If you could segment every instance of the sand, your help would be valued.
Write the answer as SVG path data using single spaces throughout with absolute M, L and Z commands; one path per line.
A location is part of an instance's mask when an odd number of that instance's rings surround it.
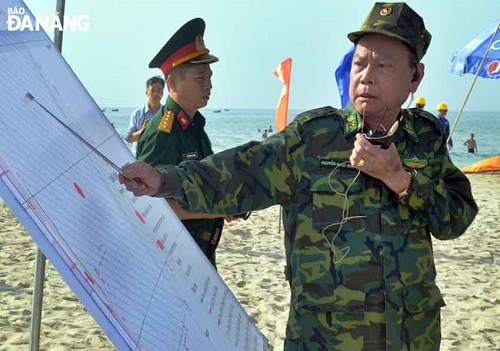
M 434 241 L 439 284 L 447 305 L 442 310 L 442 328 L 443 340 L 441 350 L 500 350 L 500 250 L 497 246 L 500 242 L 500 174 L 469 174 L 473 187 L 473 192 L 480 209 L 478 217 L 462 237 L 452 241 Z M 283 274 L 285 263 L 283 243 L 283 230 L 278 226 L 279 207 L 274 207 L 253 213 L 249 220 L 228 223 L 218 250 L 218 262 L 219 272 L 260 328 L 278 351 L 282 348 L 288 311 L 289 291 Z M 31 303 L 36 252 L 36 247 L 30 237 L 12 215 L 6 204 L 1 204 L 0 212 L 0 350 L 27 350 L 29 343 Z M 41 330 L 41 350 L 114 350 L 113 346 L 51 265 L 47 263 L 43 314 Z

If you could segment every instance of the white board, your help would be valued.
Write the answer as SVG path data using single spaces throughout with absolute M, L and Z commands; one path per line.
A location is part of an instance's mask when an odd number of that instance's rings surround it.
M 0 15 L 0 195 L 118 349 L 127 350 L 266 350 L 268 341 L 258 330 L 232 293 L 204 256 L 165 201 L 147 197 L 136 198 L 117 182 L 117 173 L 114 169 L 35 102 L 26 97 L 30 95 L 118 166 L 134 160 L 132 154 L 47 36 L 43 31 L 8 30 L 7 23 L 10 8 L 22 9 L 34 20 L 25 4 L 20 0 L 2 0 Z

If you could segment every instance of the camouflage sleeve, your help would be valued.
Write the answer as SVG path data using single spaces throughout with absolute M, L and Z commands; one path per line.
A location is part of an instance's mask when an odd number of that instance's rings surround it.
M 214 213 L 231 215 L 268 207 L 272 205 L 285 203 L 291 196 L 301 175 L 301 165 L 303 161 L 303 145 L 300 134 L 300 122 L 294 121 L 285 129 L 260 142 L 254 141 L 242 145 L 210 156 L 200 161 L 184 161 L 176 168 L 161 166 L 155 167 L 160 171 L 163 186 L 158 196 L 175 198 L 183 208 L 191 212 Z
M 477 214 L 478 208 L 473 198 L 469 180 L 452 162 L 448 154 L 445 136 L 441 138 L 434 138 L 433 145 L 434 154 L 432 158 L 432 165 L 437 175 L 432 179 L 421 172 L 417 172 L 414 180 L 412 193 L 405 201 L 410 208 L 427 223 L 428 229 L 436 238 L 444 240 L 456 238 L 463 234 Z

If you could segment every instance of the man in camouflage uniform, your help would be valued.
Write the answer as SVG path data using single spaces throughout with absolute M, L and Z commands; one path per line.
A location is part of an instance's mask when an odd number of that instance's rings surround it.
M 159 166 L 155 168 L 139 163 L 123 166 L 124 175 L 141 181 L 129 181 L 121 175 L 119 180 L 137 195 L 161 196 L 174 199 L 191 211 L 233 214 L 279 204 L 283 206 L 287 265 L 285 274 L 291 286 L 291 302 L 284 350 L 438 350 L 440 343 L 440 309 L 445 304 L 435 283 L 436 273 L 433 259 L 431 235 L 440 240 L 454 239 L 462 235 L 477 214 L 468 179 L 450 160 L 442 130 L 433 116 L 422 110 L 400 109 L 409 94 L 415 92 L 424 74 L 424 66 L 420 61 L 429 46 L 431 37 L 425 28 L 422 18 L 404 3 L 376 3 L 360 30 L 349 34 L 348 38 L 356 44 L 350 78 L 350 105 L 342 110 L 326 107 L 302 113 L 285 129 L 261 142 L 252 142 L 214 155 L 200 162 L 183 162 L 179 167 Z M 383 143 L 388 138 L 390 145 Z

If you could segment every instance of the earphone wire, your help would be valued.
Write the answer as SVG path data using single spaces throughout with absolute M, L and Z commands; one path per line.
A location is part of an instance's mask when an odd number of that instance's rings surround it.
M 340 263 L 348 254 L 350 250 L 349 246 L 344 247 L 338 250 L 336 250 L 333 242 L 340 233 L 343 226 L 346 223 L 350 220 L 357 219 L 365 218 L 368 216 L 355 216 L 349 217 L 349 212 L 350 204 L 348 196 L 349 190 L 359 177 L 361 173 L 360 169 L 354 178 L 348 186 L 344 193 L 339 192 L 332 186 L 331 179 L 334 174 L 340 167 L 349 163 L 348 161 L 344 161 L 335 167 L 330 173 L 328 177 L 328 184 L 331 190 L 338 195 L 343 196 L 342 218 L 340 222 L 335 222 L 328 225 L 322 230 L 322 234 L 330 249 L 333 255 L 332 260 L 333 263 L 336 264 Z M 326 231 L 332 227 L 337 225 L 339 226 L 337 230 L 331 239 L 328 239 L 326 235 Z M 363 103 L 363 112 L 361 122 L 361 130 L 363 129 L 364 123 L 366 103 Z M 337 254 L 343 254 L 338 259 L 337 258 Z

